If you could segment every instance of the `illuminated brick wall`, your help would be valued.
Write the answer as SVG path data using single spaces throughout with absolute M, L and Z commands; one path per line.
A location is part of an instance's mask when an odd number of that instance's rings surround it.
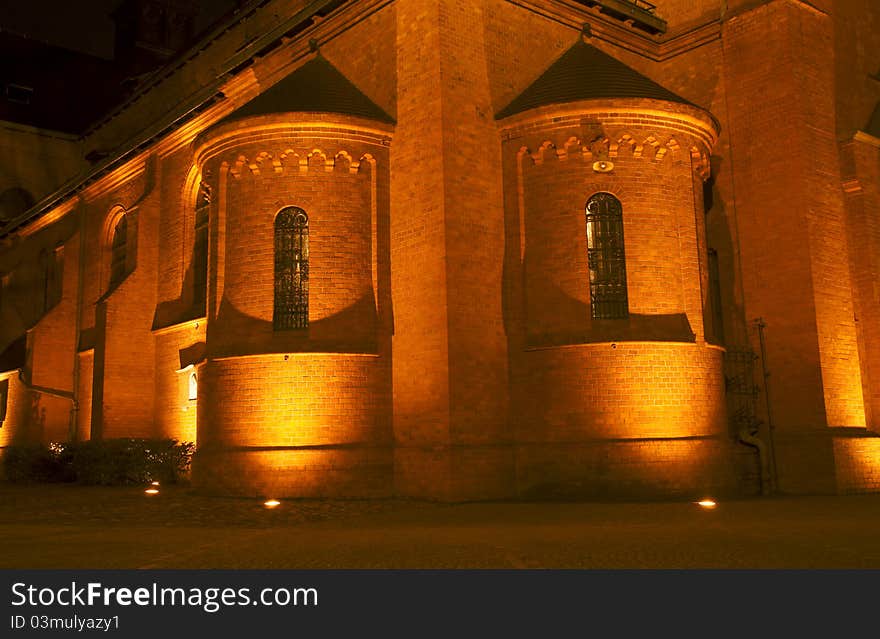
M 73 355 L 76 341 L 75 326 L 79 257 L 79 235 L 76 234 L 58 247 L 54 256 L 61 271 L 57 276 L 61 278 L 57 303 L 49 309 L 32 330 L 30 337 L 32 345 L 31 379 L 40 429 L 42 441 L 67 441 L 71 434 L 72 402 L 75 360 Z M 70 398 L 60 396 L 56 394 L 68 394 Z M 48 294 L 55 295 L 57 290 Z
M 880 433 L 880 297 L 877 283 L 880 279 L 880 140 L 863 135 L 860 139 L 848 143 L 842 150 L 847 211 L 847 236 L 850 252 L 850 268 L 854 291 L 854 307 L 859 337 L 859 360 L 861 364 L 862 386 L 868 428 Z
M 36 391 L 14 381 L 14 404 L 0 438 L 64 439 L 70 426 L 70 401 L 38 389 L 76 393 L 75 437 L 159 436 L 198 441 L 196 484 L 216 492 L 316 496 L 395 494 L 446 499 L 474 499 L 526 495 L 696 495 L 707 489 L 755 491 L 755 453 L 727 433 L 720 348 L 709 308 L 707 249 L 718 251 L 726 346 L 759 350 L 753 320 L 763 316 L 782 489 L 820 492 L 876 490 L 877 448 L 863 427 L 877 429 L 880 407 L 880 308 L 876 297 L 880 174 L 874 141 L 853 136 L 876 105 L 876 45 L 868 0 L 849 3 L 734 0 L 658 0 L 657 14 L 668 21 L 669 34 L 652 38 L 574 3 L 434 0 L 399 0 L 383 6 L 365 0 L 345 4 L 302 37 L 285 40 L 222 85 L 223 98 L 128 162 L 104 175 L 0 247 L 0 269 L 13 283 L 4 293 L 0 345 L 29 331 L 25 377 Z M 548 107 L 497 124 L 495 115 L 581 37 L 583 23 L 590 23 L 594 45 L 702 108 L 633 100 Z M 216 125 L 221 119 L 289 73 L 307 56 L 313 35 L 323 55 L 397 122 L 392 127 L 339 115 L 281 114 Z M 274 1 L 182 65 L 149 93 L 87 136 L 83 151 L 115 149 L 201 86 L 241 47 L 243 34 L 269 30 L 297 7 Z M 586 198 L 599 190 L 615 194 L 623 206 L 630 319 L 591 321 L 584 215 Z M 301 206 L 310 216 L 310 327 L 308 333 L 273 331 L 273 218 L 285 206 Z M 193 306 L 194 205 L 201 180 L 212 185 L 207 312 Z M 64 250 L 63 301 L 47 312 L 39 308 L 39 251 L 61 242 Z M 109 285 L 111 224 L 120 208 L 131 215 L 127 277 L 111 291 Z M 602 137 L 614 171 L 596 174 L 590 142 Z M 32 167 L 33 183 L 71 171 L 67 154 L 58 166 Z M 198 398 L 189 398 L 189 375 L 198 375 Z M 702 201 L 710 164 L 712 202 Z
M 880 437 L 875 434 L 871 436 L 847 437 L 835 437 L 833 446 L 837 485 L 835 490 L 840 493 L 851 493 L 880 492 Z
M 723 405 L 723 380 L 720 373 L 722 351 L 706 345 L 638 341 L 629 342 L 586 344 L 530 350 L 522 355 L 525 370 L 519 382 L 522 398 L 518 403 L 517 436 L 520 441 L 562 442 L 598 439 L 671 438 L 720 435 L 726 432 Z
M 205 489 L 242 494 L 321 496 L 341 491 L 352 496 L 389 495 L 391 490 L 390 402 L 388 361 L 376 355 L 353 355 L 308 352 L 227 358 L 209 361 L 200 372 L 199 431 L 199 457 L 194 468 L 195 480 Z M 244 470 L 240 473 L 230 473 L 229 464 Z M 359 485 L 359 473 L 364 472 L 363 485 Z
M 722 350 L 707 345 L 651 342 L 620 342 L 577 345 L 537 349 L 524 353 L 519 362 L 519 375 L 514 380 L 516 392 L 515 412 L 519 490 L 527 492 L 544 487 L 563 486 L 573 481 L 586 493 L 613 489 L 609 482 L 619 481 L 634 493 L 639 486 L 644 494 L 683 493 L 701 490 L 734 490 L 731 455 L 733 447 L 727 435 L 724 406 L 724 388 L 721 373 Z
M 94 350 L 77 353 L 78 382 L 76 390 L 77 401 L 76 422 L 76 441 L 83 441 L 91 439 L 92 395 L 94 363 Z
M 503 121 L 507 225 L 508 263 L 513 408 L 517 488 L 522 494 L 556 493 L 597 495 L 610 490 L 618 494 L 698 494 L 703 491 L 735 491 L 732 452 L 725 419 L 722 349 L 706 344 L 704 332 L 707 286 L 701 185 L 716 132 L 712 119 L 698 109 L 647 100 L 605 100 L 536 109 Z M 585 204 L 597 192 L 613 193 L 622 204 L 630 318 L 592 321 L 586 238 Z M 593 165 L 601 156 L 614 164 L 610 172 L 595 171 Z
M 315 115 L 313 126 L 306 115 L 299 131 L 273 133 L 272 124 L 286 119 L 280 116 L 262 116 L 227 125 L 211 138 L 205 155 L 222 146 L 225 153 L 211 157 L 204 168 L 222 179 L 226 188 L 219 187 L 216 221 L 226 242 L 217 251 L 224 256 L 224 266 L 216 275 L 218 287 L 208 337 L 212 354 L 239 354 L 322 348 L 332 350 L 375 351 L 377 347 L 377 294 L 379 270 L 387 271 L 387 256 L 378 254 L 379 229 L 387 229 L 387 138 L 380 133 L 361 133 L 356 126 L 344 128 L 345 116 Z M 274 297 L 274 224 L 277 213 L 288 205 L 304 209 L 309 217 L 309 331 L 274 332 L 272 326 Z M 337 120 L 336 129 L 325 128 Z
M 561 343 L 610 339 L 663 339 L 685 342 L 703 338 L 707 288 L 701 181 L 694 173 L 705 171 L 709 149 L 716 135 L 709 116 L 696 110 L 648 100 L 626 103 L 603 100 L 541 109 L 505 120 L 505 149 L 508 165 L 508 227 L 517 233 L 525 282 L 523 294 L 524 318 L 529 342 Z M 612 193 L 622 204 L 630 319 L 626 324 L 590 320 L 590 296 L 584 208 L 589 197 L 598 192 Z M 614 169 L 606 173 L 593 171 L 593 163 L 604 153 Z
M 194 345 L 203 343 L 205 338 L 205 322 L 190 321 L 156 335 L 155 394 L 155 436 L 183 441 L 196 442 L 197 418 L 197 401 L 198 393 L 196 389 L 196 398 L 190 399 L 190 376 L 195 373 L 197 385 L 200 372 L 196 370 L 193 362 L 181 361 L 181 353 L 203 355 L 204 350 Z
M 6 414 L 0 430 L 0 451 L 7 446 L 22 444 L 32 444 L 38 441 L 29 431 L 28 414 L 30 407 L 30 401 L 27 390 L 20 380 L 17 371 L 0 374 L 0 382 L 6 381 L 7 385 Z
M 391 493 L 390 339 L 388 249 L 388 136 L 373 123 L 343 116 L 286 114 L 254 117 L 224 125 L 208 133 L 196 154 L 203 174 L 217 176 L 215 219 L 217 261 L 212 263 L 207 338 L 208 362 L 199 367 L 198 431 L 199 455 L 194 468 L 194 478 L 201 487 L 247 494 L 326 495 L 343 493 L 364 496 Z M 304 209 L 308 216 L 309 260 L 308 329 L 276 331 L 273 326 L 274 284 L 274 226 L 276 213 L 289 205 Z
M 397 3 L 396 47 L 395 72 L 400 89 L 397 98 L 397 121 L 391 159 L 392 165 L 391 202 L 393 213 L 390 224 L 392 272 L 391 281 L 394 297 L 393 413 L 394 417 L 396 490 L 404 494 L 444 494 L 449 481 L 449 463 L 446 454 L 438 453 L 432 461 L 422 449 L 433 445 L 441 447 L 450 441 L 451 402 L 447 294 L 444 160 L 442 151 L 441 94 L 439 7 L 434 3 L 404 0 Z
M 80 204 L 80 215 L 84 216 L 82 252 L 84 263 L 81 269 L 80 332 L 77 338 L 78 349 L 89 354 L 80 354 L 79 389 L 91 379 L 89 398 L 80 402 L 77 419 L 77 432 L 90 438 L 151 437 L 154 432 L 154 340 L 150 331 L 156 307 L 157 237 L 159 194 L 154 188 L 155 174 L 144 166 L 136 167 L 131 172 L 119 175 L 117 179 L 86 192 Z M 115 286 L 110 285 L 110 249 L 115 221 L 124 210 L 128 221 L 125 277 Z
M 826 51 L 832 46 L 831 19 L 799 3 L 775 2 L 731 19 L 725 26 L 724 40 L 729 72 L 727 82 L 730 105 L 731 138 L 750 160 L 737 165 L 736 198 L 741 243 L 745 302 L 750 316 L 763 316 L 767 324 L 767 366 L 773 373 L 774 418 L 778 428 L 802 429 L 829 426 L 865 426 L 848 261 L 842 195 L 836 151 L 833 94 L 824 87 L 834 86 L 833 61 Z M 798 73 L 779 73 L 779 69 L 795 65 Z M 768 58 L 778 61 L 776 65 L 763 64 Z M 787 97 L 792 95 L 803 96 L 794 102 Z

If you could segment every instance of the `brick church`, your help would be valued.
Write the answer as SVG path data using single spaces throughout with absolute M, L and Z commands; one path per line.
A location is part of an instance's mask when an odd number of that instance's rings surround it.
M 2 48 L 32 47 L 0 76 L 0 445 L 133 437 L 196 442 L 192 482 L 201 490 L 238 495 L 362 497 L 406 496 L 448 500 L 557 497 L 630 498 L 878 491 L 880 483 L 880 7 L 869 0 L 553 0 L 254 0 L 237 2 L 203 30 L 193 28 L 198 3 L 184 0 L 126 0 L 116 9 L 116 64 L 3 35 Z

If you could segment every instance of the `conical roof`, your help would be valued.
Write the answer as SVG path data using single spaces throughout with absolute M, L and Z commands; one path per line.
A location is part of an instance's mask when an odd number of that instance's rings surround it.
M 540 106 L 600 98 L 649 98 L 691 105 L 690 102 L 666 89 L 637 71 L 593 46 L 580 40 L 560 57 L 517 97 L 496 115 L 497 120 Z
M 252 116 L 284 112 L 329 112 L 362 117 L 388 123 L 394 123 L 393 119 L 353 84 L 327 60 L 319 54 L 296 71 L 226 117 L 223 122 Z

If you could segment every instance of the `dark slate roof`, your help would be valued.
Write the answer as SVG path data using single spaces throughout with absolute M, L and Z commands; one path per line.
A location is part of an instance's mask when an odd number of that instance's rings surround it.
M 559 58 L 539 77 L 506 107 L 495 115 L 498 120 L 534 108 L 547 105 L 599 98 L 649 98 L 687 104 L 691 103 L 661 86 L 618 60 L 583 41 L 579 40 Z
M 880 102 L 878 102 L 868 123 L 865 132 L 875 137 L 880 138 Z
M 322 55 L 318 56 L 222 120 L 224 122 L 245 117 L 282 112 L 322 112 L 337 113 L 362 117 L 388 123 L 395 122 L 392 118 L 373 102 L 328 61 Z

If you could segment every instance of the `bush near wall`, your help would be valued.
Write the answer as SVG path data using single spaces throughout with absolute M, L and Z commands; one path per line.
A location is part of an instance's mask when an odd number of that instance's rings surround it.
M 112 485 L 141 484 L 153 481 L 174 483 L 187 479 L 194 447 L 193 442 L 180 442 L 170 439 L 155 440 L 124 438 L 73 443 L 56 443 L 34 446 L 10 446 L 5 449 L 3 457 L 3 474 L 9 482 L 75 482 L 91 485 Z

